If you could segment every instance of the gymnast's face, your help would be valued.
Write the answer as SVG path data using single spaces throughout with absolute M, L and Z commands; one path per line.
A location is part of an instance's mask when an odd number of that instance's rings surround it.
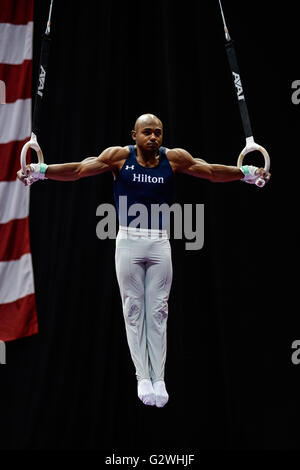
M 158 119 L 146 118 L 136 122 L 135 128 L 132 132 L 132 138 L 135 140 L 138 147 L 145 151 L 150 152 L 156 153 L 160 146 L 161 146 L 163 134 L 163 127 L 161 121 Z

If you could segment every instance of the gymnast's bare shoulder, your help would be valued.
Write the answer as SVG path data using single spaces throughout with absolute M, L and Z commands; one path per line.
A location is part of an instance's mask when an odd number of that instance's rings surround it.
M 111 170 L 115 177 L 117 176 L 130 152 L 128 146 L 123 147 L 119 146 L 107 147 L 98 157 L 91 157 L 87 158 L 81 162 L 80 167 L 79 173 L 79 177 L 89 176 L 103 173 Z
M 106 165 L 108 169 L 112 171 L 115 178 L 117 177 L 125 162 L 130 152 L 129 146 L 122 147 L 120 146 L 113 146 L 115 147 L 110 147 L 106 149 L 99 155 L 98 160 L 100 163 Z
M 180 148 L 174 148 L 172 149 L 166 148 L 166 154 L 170 164 L 174 172 L 183 172 L 184 169 L 196 164 L 205 165 L 209 164 L 204 160 L 199 158 L 194 158 L 189 152 L 184 149 Z

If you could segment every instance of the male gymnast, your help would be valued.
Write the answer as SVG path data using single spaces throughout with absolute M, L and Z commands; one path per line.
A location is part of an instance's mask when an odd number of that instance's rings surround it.
M 136 145 L 107 147 L 98 157 L 89 157 L 80 162 L 48 165 L 41 163 L 27 165 L 25 175 L 20 169 L 16 175 L 26 186 L 40 179 L 49 179 L 61 181 L 70 181 L 111 171 L 114 177 L 114 194 L 119 220 L 119 229 L 116 240 L 115 266 L 121 297 L 127 337 L 130 353 L 136 370 L 138 396 L 145 405 L 163 407 L 169 399 L 164 380 L 166 353 L 166 331 L 168 312 L 168 301 L 172 279 L 172 269 L 171 252 L 167 229 L 162 218 L 154 227 L 151 218 L 151 205 L 173 204 L 173 185 L 175 173 L 182 173 L 216 182 L 229 182 L 239 180 L 252 184 L 260 177 L 269 182 L 270 174 L 263 169 L 248 165 L 240 167 L 212 164 L 198 158 L 193 158 L 189 152 L 180 148 L 169 149 L 161 146 L 163 137 L 163 125 L 160 119 L 152 114 L 142 114 L 136 121 L 131 134 Z M 133 228 L 130 224 L 134 218 L 129 209 L 136 203 L 144 205 L 148 210 L 149 216 L 145 226 Z M 120 196 L 127 196 L 127 214 L 119 203 Z

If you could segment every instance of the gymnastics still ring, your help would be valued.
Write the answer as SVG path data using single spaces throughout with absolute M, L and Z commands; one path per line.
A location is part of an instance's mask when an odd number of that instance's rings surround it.
M 31 148 L 36 151 L 38 159 L 38 163 L 43 163 L 44 159 L 42 151 L 37 141 L 36 135 L 32 132 L 31 135 L 31 139 L 27 142 L 26 142 L 21 151 L 20 160 L 22 172 L 25 176 L 26 172 L 26 160 L 28 149 Z
M 240 168 L 243 164 L 243 162 L 245 155 L 251 152 L 255 151 L 259 151 L 263 155 L 265 163 L 264 168 L 265 172 L 269 172 L 270 166 L 270 158 L 268 153 L 266 149 L 259 145 L 254 142 L 253 137 L 251 138 L 247 138 L 246 141 L 247 142 L 245 147 L 244 148 L 241 152 L 238 158 L 237 165 Z M 256 182 L 254 183 L 259 187 L 263 187 L 265 184 L 265 180 L 262 178 L 258 178 Z
M 21 151 L 20 160 L 21 167 L 23 175 L 26 175 L 27 155 L 29 148 L 33 149 L 37 153 L 38 163 L 44 163 L 44 157 L 40 145 L 38 144 L 37 137 L 39 126 L 40 117 L 42 101 L 45 84 L 46 73 L 49 53 L 50 49 L 50 23 L 52 10 L 53 0 L 51 0 L 46 30 L 43 37 L 39 65 L 39 75 L 36 94 L 35 97 L 35 101 L 33 117 L 33 123 L 30 141 L 26 142 Z M 29 177 L 27 180 L 29 186 L 33 182 Z
M 224 27 L 225 37 L 227 42 L 225 45 L 228 61 L 231 69 L 239 107 L 242 122 L 246 140 L 246 145 L 239 155 L 237 162 L 238 167 L 242 166 L 245 155 L 254 151 L 258 151 L 264 156 L 264 170 L 269 173 L 270 165 L 270 158 L 266 149 L 260 145 L 255 143 L 251 126 L 250 119 L 241 80 L 240 72 L 233 42 L 230 36 L 227 28 L 223 11 L 221 1 L 219 0 L 219 4 L 221 12 Z M 263 187 L 266 181 L 262 178 L 258 178 L 255 183 L 259 187 Z

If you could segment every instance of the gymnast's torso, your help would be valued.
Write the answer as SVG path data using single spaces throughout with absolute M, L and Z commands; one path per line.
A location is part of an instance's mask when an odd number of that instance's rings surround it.
M 172 205 L 174 201 L 174 173 L 171 165 L 167 157 L 165 147 L 160 147 L 158 151 L 157 160 L 157 165 L 148 167 L 140 164 L 137 159 L 135 145 L 128 145 L 129 154 L 114 179 L 114 196 L 119 218 L 120 225 L 127 226 L 136 218 L 138 207 L 133 205 L 139 204 L 147 209 L 148 221 L 143 221 L 142 225 L 148 225 L 140 228 L 164 228 L 161 216 L 157 223 L 151 215 L 152 209 L 163 204 Z

